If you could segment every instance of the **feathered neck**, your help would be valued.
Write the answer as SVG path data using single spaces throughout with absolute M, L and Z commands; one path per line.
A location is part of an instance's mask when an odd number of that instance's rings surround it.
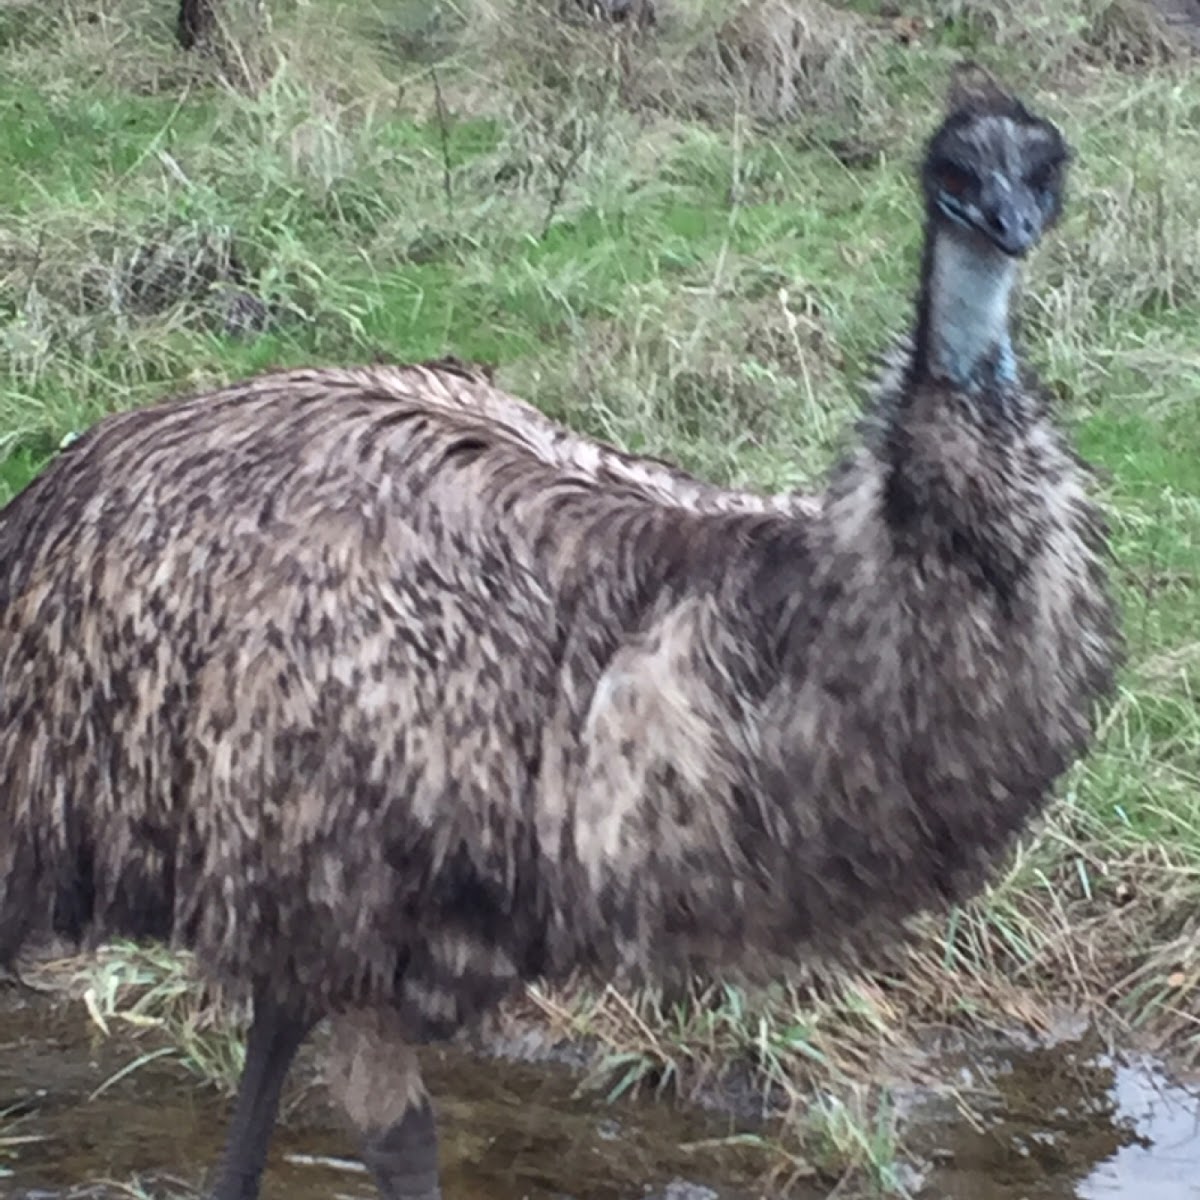
M 964 392 L 1017 381 L 1017 367 L 1009 330 L 1010 299 L 1018 268 L 1017 260 L 968 235 L 935 228 L 927 237 L 923 255 L 922 286 L 918 312 L 914 367 L 918 374 L 946 381 Z

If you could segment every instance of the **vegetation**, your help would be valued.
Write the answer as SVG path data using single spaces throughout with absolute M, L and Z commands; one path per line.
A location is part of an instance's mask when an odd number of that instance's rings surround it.
M 165 0 L 0 0 L 0 355 L 0 500 L 22 487 L 67 436 L 108 411 L 232 379 L 269 365 L 457 355 L 496 363 L 500 381 L 578 429 L 677 461 L 712 479 L 779 489 L 814 481 L 835 453 L 879 352 L 907 318 L 920 224 L 911 165 L 938 112 L 947 67 L 965 53 L 987 62 L 1063 125 L 1078 151 L 1066 220 L 1030 266 L 1022 307 L 1023 339 L 1084 453 L 1105 471 L 1130 660 L 1094 751 L 990 893 L 946 919 L 926 922 L 915 944 L 861 978 L 748 996 L 729 986 L 678 1005 L 613 989 L 532 995 L 509 1016 L 594 1042 L 611 1091 L 651 1085 L 689 1092 L 734 1069 L 749 1070 L 764 1096 L 790 1110 L 776 1146 L 781 1173 L 856 1165 L 891 1185 L 895 1135 L 876 1085 L 889 1054 L 932 1025 L 1048 1028 L 1064 1008 L 1096 1017 L 1191 1061 L 1200 1056 L 1200 963 L 1192 930 L 1200 894 L 1200 396 L 1200 199 L 1191 182 L 1200 147 L 1200 89 L 1183 43 L 1167 35 L 1143 0 L 919 0 L 898 18 L 881 2 L 662 0 L 658 28 L 638 36 L 541 0 L 273 0 L 265 20 L 251 0 L 227 0 L 231 27 L 221 55 L 185 56 L 174 43 L 175 6 Z M 229 1081 L 240 1054 L 173 959 L 120 946 L 89 965 L 81 991 L 99 1023 L 153 1024 L 204 1077 Z

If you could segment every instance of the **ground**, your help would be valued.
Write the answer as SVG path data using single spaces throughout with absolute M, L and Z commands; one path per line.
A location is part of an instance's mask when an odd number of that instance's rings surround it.
M 844 438 L 876 354 L 908 318 L 919 229 L 911 166 L 936 116 L 949 66 L 975 55 L 1063 125 L 1077 152 L 1065 221 L 1030 266 L 1021 304 L 1021 337 L 1081 451 L 1101 469 L 1129 651 L 1117 701 L 1103 712 L 1096 744 L 994 887 L 974 904 L 927 925 L 896 969 L 804 993 L 721 990 L 669 1011 L 648 994 L 531 992 L 508 1026 L 584 1040 L 615 1091 L 656 1083 L 688 1095 L 726 1077 L 783 1102 L 788 1115 L 771 1136 L 779 1162 L 857 1169 L 887 1186 L 897 1150 L 882 1082 L 927 1029 L 1046 1029 L 1081 1015 L 1191 1066 L 1200 1050 L 1194 920 L 1200 888 L 1200 370 L 1195 331 L 1200 317 L 1200 86 L 1190 51 L 1196 13 L 1184 0 L 920 0 L 906 5 L 785 0 L 739 5 L 663 0 L 654 31 L 615 30 L 528 0 L 272 2 L 265 25 L 251 0 L 231 0 L 229 38 L 210 56 L 183 55 L 174 44 L 170 0 L 0 0 L 0 394 L 2 498 L 23 485 L 65 437 L 108 411 L 232 379 L 269 365 L 457 355 L 496 364 L 499 381 L 580 430 L 676 460 L 713 479 L 774 489 L 816 483 Z M 194 1023 L 199 1001 L 179 985 L 178 962 L 119 948 L 88 965 L 92 1016 L 111 1025 L 140 995 L 153 1038 L 174 1035 L 191 1064 L 224 1087 L 237 1067 L 237 1048 Z

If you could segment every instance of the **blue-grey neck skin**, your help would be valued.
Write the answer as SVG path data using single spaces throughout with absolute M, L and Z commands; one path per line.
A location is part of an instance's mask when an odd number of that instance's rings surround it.
M 926 360 L 930 373 L 968 391 L 991 384 L 1009 385 L 1017 381 L 1017 365 L 1009 330 L 1009 304 L 1018 269 L 1017 260 L 987 244 L 983 239 L 943 228 L 934 233 L 926 284 L 924 333 L 927 339 Z

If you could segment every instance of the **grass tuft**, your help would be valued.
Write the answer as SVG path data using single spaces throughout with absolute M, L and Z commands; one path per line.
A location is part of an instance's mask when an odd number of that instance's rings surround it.
M 234 1094 L 244 1059 L 243 1039 L 249 1014 L 203 986 L 187 954 L 173 954 L 160 946 L 117 942 L 87 958 L 54 960 L 40 965 L 28 976 L 40 989 L 80 1002 L 93 1026 L 107 1038 L 123 1033 L 136 1040 L 148 1040 L 150 1048 L 139 1053 L 114 1076 L 102 1082 L 95 1093 L 100 1094 L 122 1077 L 161 1057 L 169 1056 L 225 1095 Z

